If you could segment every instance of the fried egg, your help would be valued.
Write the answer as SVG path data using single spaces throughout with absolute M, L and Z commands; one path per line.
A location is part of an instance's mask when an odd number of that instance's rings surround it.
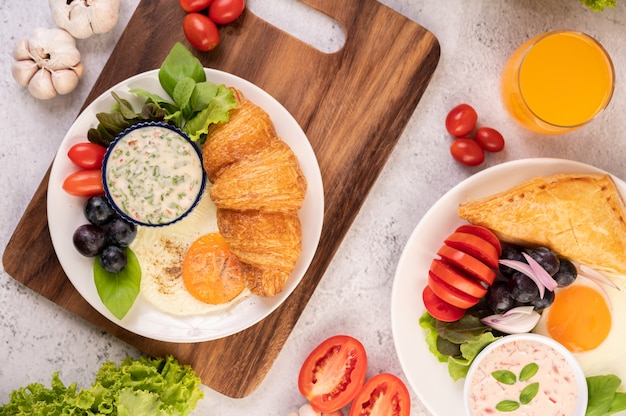
M 615 281 L 623 286 L 621 290 L 594 281 L 583 276 L 579 276 L 572 285 L 556 290 L 554 303 L 542 313 L 542 317 L 533 332 L 551 337 L 565 346 L 573 353 L 583 369 L 586 376 L 615 374 L 626 386 L 626 363 L 623 359 L 623 352 L 626 341 L 626 282 Z
M 146 301 L 156 308 L 164 312 L 180 317 L 206 314 L 225 310 L 234 303 L 245 297 L 250 296 L 250 291 L 246 289 L 230 302 L 214 305 L 203 302 L 192 296 L 185 287 L 182 277 L 182 266 L 185 255 L 192 243 L 205 234 L 218 232 L 216 220 L 216 208 L 210 198 L 207 190 L 196 208 L 187 216 L 174 224 L 162 227 L 138 227 L 137 234 L 130 247 L 138 258 L 142 271 L 140 294 Z

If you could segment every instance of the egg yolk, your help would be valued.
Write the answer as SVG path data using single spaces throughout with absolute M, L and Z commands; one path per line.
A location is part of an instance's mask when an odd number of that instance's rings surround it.
M 550 307 L 547 319 L 547 328 L 551 337 L 573 352 L 579 352 L 591 350 L 599 346 L 608 335 L 611 327 L 611 313 L 604 298 L 598 291 L 586 286 L 570 286 L 559 291 L 553 303 Z

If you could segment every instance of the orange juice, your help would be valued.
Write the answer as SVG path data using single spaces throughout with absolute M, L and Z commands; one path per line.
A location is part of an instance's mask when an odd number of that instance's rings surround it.
M 610 57 L 599 43 L 585 34 L 568 31 L 555 31 L 539 35 L 529 40 L 514 52 L 504 68 L 501 87 L 503 103 L 512 116 L 525 127 L 533 131 L 545 134 L 558 134 L 568 132 L 580 127 L 592 119 L 609 104 L 614 88 L 614 71 Z

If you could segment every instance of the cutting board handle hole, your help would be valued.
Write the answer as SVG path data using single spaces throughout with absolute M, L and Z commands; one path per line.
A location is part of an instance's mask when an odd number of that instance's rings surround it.
M 339 23 L 331 17 L 312 8 L 297 0 L 247 0 L 246 5 L 250 11 L 264 20 L 324 53 L 334 53 L 340 50 L 345 42 L 345 32 Z

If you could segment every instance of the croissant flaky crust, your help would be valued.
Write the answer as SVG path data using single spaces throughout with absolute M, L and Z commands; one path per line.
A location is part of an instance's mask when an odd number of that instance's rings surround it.
M 557 174 L 550 176 L 533 178 L 504 192 L 480 199 L 463 202 L 459 205 L 458 212 L 460 217 L 472 223 L 484 226 L 495 232 L 502 241 L 533 246 L 547 246 L 562 256 L 566 257 L 599 270 L 626 274 L 626 230 L 624 202 L 609 174 Z
M 282 291 L 286 281 L 293 270 L 302 250 L 302 228 L 298 212 L 302 206 L 307 188 L 307 183 L 296 156 L 288 145 L 277 135 L 273 124 L 268 114 L 235 90 L 238 107 L 231 112 L 229 121 L 212 127 L 203 148 L 203 159 L 204 167 L 211 182 L 210 196 L 217 208 L 217 222 L 219 231 L 243 265 L 242 272 L 246 285 L 252 293 L 262 296 L 272 296 Z

